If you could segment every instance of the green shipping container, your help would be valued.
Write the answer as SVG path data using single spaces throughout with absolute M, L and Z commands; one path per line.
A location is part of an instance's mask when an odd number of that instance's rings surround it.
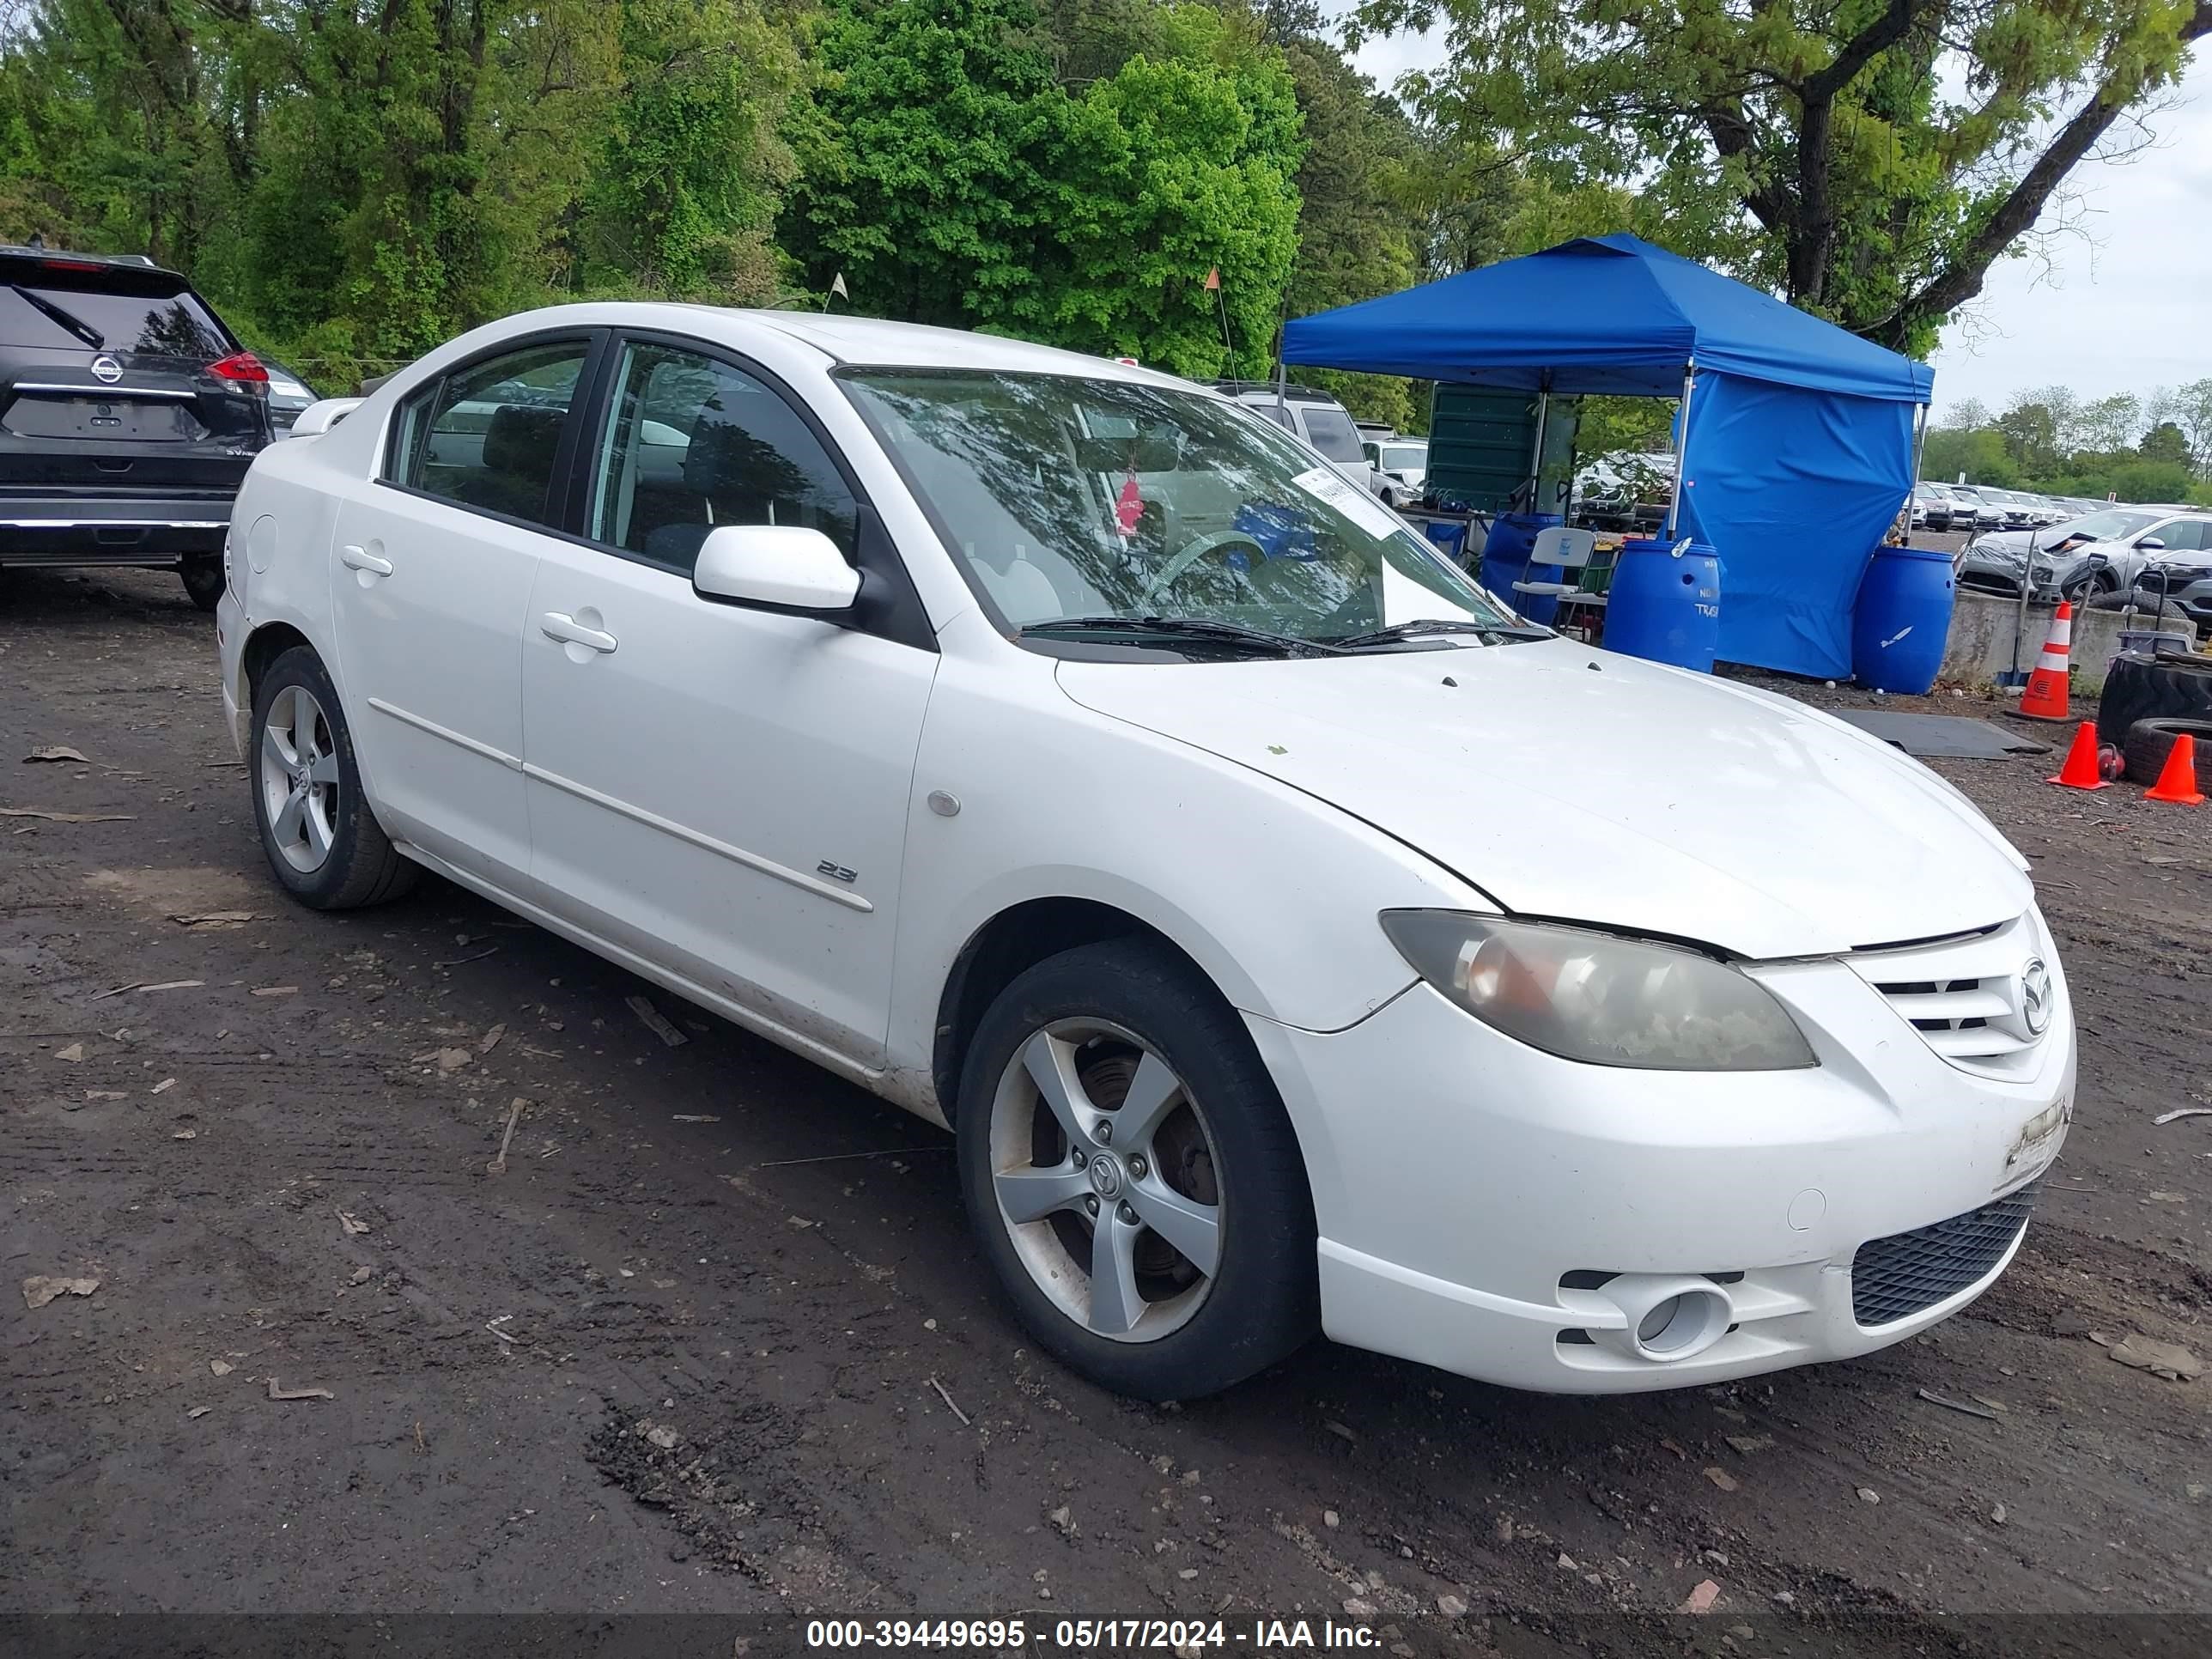
M 1516 492 L 1528 482 L 1536 444 L 1539 398 L 1532 393 L 1439 383 L 1433 400 L 1425 488 L 1441 501 L 1462 502 L 1486 514 L 1507 510 Z M 1544 418 L 1540 485 L 1534 511 L 1557 513 L 1572 473 L 1579 398 L 1553 394 Z

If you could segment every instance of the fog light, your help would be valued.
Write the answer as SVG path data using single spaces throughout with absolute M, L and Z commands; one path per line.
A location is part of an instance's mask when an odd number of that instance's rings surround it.
M 1650 1362 L 1675 1362 L 1700 1353 L 1725 1334 L 1734 1320 L 1733 1303 L 1723 1288 L 1705 1279 L 1676 1275 L 1628 1274 L 1611 1278 L 1597 1293 L 1620 1310 L 1624 1322 L 1620 1329 L 1591 1331 L 1594 1340 L 1630 1357 Z

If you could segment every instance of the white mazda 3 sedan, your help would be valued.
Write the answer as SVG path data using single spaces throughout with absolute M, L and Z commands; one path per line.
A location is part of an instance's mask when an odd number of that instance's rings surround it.
M 2009 1262 L 2072 1112 L 2076 1053 L 2068 991 L 2021 859 L 1964 798 L 1924 768 L 1823 714 L 1752 689 L 1599 652 L 1520 622 L 1291 438 L 1217 395 L 1159 374 L 982 336 L 853 319 L 662 305 L 588 304 L 512 317 L 433 351 L 356 406 L 320 404 L 256 459 L 234 513 L 220 628 L 223 693 L 274 878 L 311 908 L 387 899 L 424 866 L 955 1132 L 963 1197 L 982 1254 L 1036 1340 L 1107 1387 L 1157 1399 L 1219 1390 L 1291 1352 L 1315 1334 L 1522 1389 L 1595 1394 L 1707 1382 L 1881 1348 L 1960 1310 Z

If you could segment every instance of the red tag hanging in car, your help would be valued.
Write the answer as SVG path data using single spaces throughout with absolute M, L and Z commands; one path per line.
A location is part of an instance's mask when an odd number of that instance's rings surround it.
M 1129 471 L 1119 492 L 1115 514 L 1119 533 L 1125 538 L 1133 535 L 1141 517 L 1144 504 L 1139 493 L 1136 471 L 1133 466 Z

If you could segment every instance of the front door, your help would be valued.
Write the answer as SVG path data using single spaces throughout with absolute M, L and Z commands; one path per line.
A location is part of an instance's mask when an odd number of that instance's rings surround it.
M 381 477 L 359 486 L 339 504 L 331 572 L 337 668 L 356 750 L 388 833 L 512 891 L 526 884 L 530 846 L 522 775 L 522 644 L 528 601 L 543 550 L 560 544 L 544 532 L 560 446 L 591 340 L 573 337 L 528 343 L 453 371 L 401 407 Z
M 588 543 L 550 545 L 539 560 L 522 650 L 532 871 L 544 902 L 579 925 L 799 1035 L 866 1065 L 879 1061 L 884 1041 L 905 824 L 921 724 L 937 660 L 933 652 L 813 617 L 766 613 L 699 597 L 690 579 L 700 544 L 714 525 L 771 523 L 818 527 L 854 558 L 858 503 L 848 477 L 781 388 L 731 362 L 676 345 L 639 340 L 618 344 L 592 456 L 584 523 Z

